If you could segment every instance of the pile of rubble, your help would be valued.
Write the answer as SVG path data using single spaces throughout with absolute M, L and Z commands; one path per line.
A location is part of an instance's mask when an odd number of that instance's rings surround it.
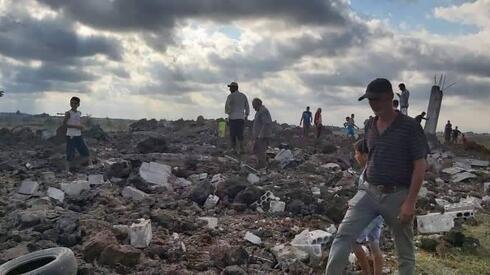
M 123 274 L 208 271 L 213 273 L 234 274 L 285 272 L 299 274 L 323 272 L 329 247 L 347 207 L 347 202 L 356 192 L 356 174 L 353 168 L 352 142 L 331 131 L 319 141 L 312 139 L 303 140 L 301 128 L 284 125 L 275 125 L 273 141 L 268 151 L 270 169 L 254 170 L 254 158 L 249 154 L 239 157 L 226 154 L 226 141 L 217 137 L 216 121 L 200 119 L 198 121 L 168 121 L 144 120 L 133 123 L 128 131 L 107 134 L 97 130 L 86 140 L 95 159 L 94 167 L 78 166 L 72 175 L 63 173 L 64 145 L 41 138 L 0 145 L 0 264 L 31 251 L 58 246 L 70 247 L 75 253 L 79 266 L 79 274 Z M 455 227 L 454 218 L 468 218 L 474 215 L 474 210 L 489 199 L 481 195 L 484 187 L 488 190 L 488 161 L 458 159 L 445 151 L 431 155 L 432 171 L 427 178 L 418 210 L 418 229 L 423 234 L 444 233 Z

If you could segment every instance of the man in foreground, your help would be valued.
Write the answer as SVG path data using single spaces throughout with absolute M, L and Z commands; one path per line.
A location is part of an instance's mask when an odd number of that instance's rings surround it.
M 377 78 L 368 84 L 365 94 L 358 100 L 368 99 L 371 108 L 376 116 L 368 122 L 364 132 L 369 154 L 365 175 L 364 185 L 349 202 L 349 207 L 341 224 L 331 248 L 326 271 L 327 275 L 340 275 L 344 270 L 352 245 L 361 232 L 376 216 L 381 215 L 392 231 L 398 255 L 399 275 L 408 275 L 415 274 L 415 259 L 413 237 L 413 220 L 417 195 L 422 184 L 426 168 L 426 160 L 428 144 L 426 138 L 420 125 L 414 119 L 394 111 L 392 103 L 394 94 L 389 80 Z

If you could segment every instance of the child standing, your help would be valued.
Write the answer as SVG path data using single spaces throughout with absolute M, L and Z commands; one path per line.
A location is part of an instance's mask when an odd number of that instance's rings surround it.
M 359 261 L 361 267 L 364 275 L 368 275 L 372 274 L 377 275 L 381 275 L 382 271 L 383 259 L 382 252 L 379 246 L 379 242 L 384 220 L 381 215 L 379 215 L 371 221 L 371 222 L 363 231 L 357 239 L 354 249 L 354 253 Z M 364 139 L 361 139 L 354 144 L 355 154 L 355 158 L 362 169 L 362 172 L 359 179 L 359 188 L 362 188 L 364 173 L 368 158 L 368 150 Z M 373 273 L 371 273 L 371 269 L 368 258 L 361 244 L 365 244 L 367 243 L 373 256 Z
M 65 116 L 63 122 L 63 126 L 66 127 L 66 169 L 67 173 L 70 173 L 70 163 L 74 160 L 75 154 L 75 150 L 78 151 L 81 156 L 84 160 L 89 162 L 89 166 L 91 163 L 89 156 L 89 151 L 82 137 L 82 133 L 83 127 L 81 124 L 81 112 L 76 109 L 80 106 L 80 99 L 77 97 L 72 97 L 70 100 L 71 109 L 65 113 Z

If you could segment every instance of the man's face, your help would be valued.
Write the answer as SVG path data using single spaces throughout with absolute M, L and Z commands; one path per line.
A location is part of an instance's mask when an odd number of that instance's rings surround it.
M 393 94 L 388 93 L 384 93 L 382 96 L 376 99 L 369 99 L 369 104 L 374 113 L 379 116 L 381 114 L 393 109 L 392 104 Z
M 260 107 L 260 105 L 257 101 L 253 101 L 252 104 L 252 105 L 254 109 L 254 110 L 258 111 Z
M 237 86 L 230 86 L 229 89 L 230 92 L 234 92 L 239 89 L 238 88 Z

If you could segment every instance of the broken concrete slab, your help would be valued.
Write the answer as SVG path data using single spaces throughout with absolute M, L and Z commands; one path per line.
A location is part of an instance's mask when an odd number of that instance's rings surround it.
M 473 210 L 479 208 L 481 208 L 481 204 L 482 200 L 478 198 L 472 197 L 466 197 L 468 198 L 461 199 L 460 202 L 456 203 L 451 203 L 444 205 L 444 207 L 445 211 L 449 212 L 456 211 L 462 211 Z
M 291 150 L 281 149 L 274 159 L 280 163 L 280 167 L 283 168 L 284 168 L 291 162 L 295 160 L 293 153 L 292 154 Z
M 168 180 L 171 175 L 171 166 L 154 162 L 145 162 L 141 164 L 139 171 L 140 176 L 148 183 L 167 187 L 165 188 L 172 189 L 168 182 Z
M 65 195 L 65 193 L 61 190 L 56 188 L 50 187 L 49 187 L 47 191 L 47 196 L 60 202 L 61 203 L 63 203 Z
M 271 250 L 272 252 L 276 257 L 280 265 L 287 265 L 282 267 L 286 268 L 289 263 L 296 261 L 306 262 L 309 258 L 309 254 L 306 252 L 302 250 L 292 246 L 281 244 L 282 245 L 277 245 L 272 248 Z
M 130 227 L 129 229 L 130 243 L 131 245 L 137 248 L 143 248 L 148 247 L 150 243 L 152 238 L 152 235 L 151 220 L 139 219 L 137 223 L 133 223 Z
M 255 174 L 251 173 L 249 173 L 247 179 L 247 181 L 251 184 L 255 184 L 260 182 L 260 178 Z
M 218 218 L 214 217 L 199 217 L 198 220 L 202 220 L 207 222 L 207 228 L 211 229 L 215 229 L 218 225 Z
M 248 231 L 247 231 L 244 237 L 244 239 L 254 244 L 259 245 L 262 243 L 261 238 L 252 233 Z
M 286 205 L 286 203 L 281 201 L 270 201 L 270 207 L 269 212 L 274 213 L 284 212 Z
M 446 213 L 429 213 L 429 214 L 417 216 L 417 228 L 420 233 L 429 234 L 444 232 L 449 232 L 454 226 L 454 215 Z
M 130 186 L 127 186 L 122 190 L 121 195 L 125 198 L 126 198 L 130 199 L 134 201 L 141 201 L 147 198 L 149 198 L 150 195 L 140 190 Z
M 341 168 L 339 164 L 335 163 L 328 163 L 321 166 L 321 167 L 325 168 L 329 170 L 341 170 Z
M 61 190 L 63 190 L 67 196 L 76 196 L 80 195 L 81 192 L 85 190 L 90 190 L 90 186 L 88 182 L 89 181 L 81 180 L 77 180 L 70 183 L 61 183 Z
M 468 164 L 471 167 L 480 167 L 484 168 L 490 166 L 490 162 L 485 160 L 472 159 L 468 158 L 457 158 L 456 161 L 458 163 L 464 163 L 468 168 Z
M 195 174 L 191 175 L 188 177 L 190 181 L 194 183 L 198 183 L 206 179 L 207 179 L 208 175 L 207 173 L 201 173 L 199 174 Z
M 460 167 L 454 166 L 455 167 L 446 168 L 442 170 L 442 172 L 448 174 L 453 175 L 466 171 L 466 169 Z
M 17 193 L 25 195 L 32 195 L 38 191 L 39 187 L 39 186 L 38 182 L 31 180 L 25 180 L 23 181 L 22 181 L 17 191 Z
M 463 172 L 461 173 L 460 173 L 453 175 L 451 179 L 453 183 L 458 183 L 462 181 L 464 181 L 468 179 L 477 178 L 477 176 L 476 175 L 469 172 Z
M 102 185 L 104 184 L 104 179 L 103 175 L 99 174 L 91 174 L 93 175 L 89 175 L 88 178 L 89 185 L 93 186 Z

